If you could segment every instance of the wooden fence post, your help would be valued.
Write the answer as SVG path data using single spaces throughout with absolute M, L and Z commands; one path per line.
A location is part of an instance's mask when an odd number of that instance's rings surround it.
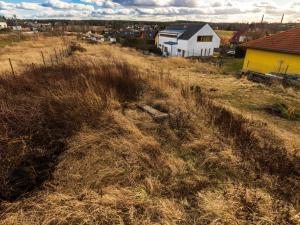
M 50 57 L 52 68 L 54 65 L 52 55 L 50 55 Z
M 42 50 L 41 53 L 43 61 L 44 66 L 46 66 L 44 55 Z
M 9 57 L 9 61 L 12 72 L 12 75 L 15 76 L 15 74 L 12 63 L 10 58 Z
M 58 65 L 59 61 L 58 63 L 58 57 L 56 49 L 54 48 L 56 59 Z

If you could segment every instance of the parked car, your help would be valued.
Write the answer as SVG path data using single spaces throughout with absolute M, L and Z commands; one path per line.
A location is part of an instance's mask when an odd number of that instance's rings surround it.
M 235 50 L 230 50 L 226 52 L 226 55 L 231 56 L 235 56 L 236 52 Z

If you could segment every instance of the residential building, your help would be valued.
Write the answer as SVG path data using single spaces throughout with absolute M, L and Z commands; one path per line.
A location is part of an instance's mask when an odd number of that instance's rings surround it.
M 234 33 L 234 34 L 230 40 L 230 44 L 235 45 L 242 43 L 243 43 L 247 40 L 247 36 L 246 34 L 248 30 L 248 28 L 244 29 L 242 29 Z
M 11 29 L 14 31 L 21 31 L 22 29 L 22 27 L 18 25 L 16 26 L 11 26 Z
M 158 31 L 154 30 L 145 30 L 141 32 L 141 36 L 139 36 L 143 39 L 150 40 L 155 40 L 156 34 L 157 36 Z
M 6 22 L 1 20 L 0 18 L 0 30 L 6 29 L 8 27 Z
M 267 29 L 263 24 L 252 24 L 248 26 L 243 28 L 236 32 L 234 34 L 230 40 L 230 44 L 233 46 L 250 41 L 267 36 L 268 36 L 272 33 L 271 30 Z
M 158 42 L 157 47 L 161 49 L 164 55 L 169 56 L 180 56 L 184 57 L 201 56 L 211 56 L 214 54 L 214 50 L 220 46 L 220 38 L 208 23 L 198 23 L 196 24 L 190 24 L 170 26 L 163 30 L 159 32 L 158 37 Z
M 243 67 L 243 71 L 250 71 L 262 73 L 269 73 L 276 72 L 274 73 L 295 74 L 300 74 L 300 27 L 299 27 L 286 31 L 262 38 L 245 43 L 240 46 L 247 49 Z
M 56 31 L 67 32 L 86 32 L 90 31 L 98 33 L 103 33 L 105 31 L 106 27 L 104 26 L 99 26 L 81 25 L 72 25 L 74 24 L 65 25 L 58 24 L 54 26 L 54 28 Z

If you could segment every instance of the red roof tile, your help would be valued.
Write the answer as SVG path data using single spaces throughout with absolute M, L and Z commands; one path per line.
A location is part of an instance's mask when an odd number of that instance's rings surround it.
M 241 47 L 256 49 L 261 50 L 265 50 L 279 52 L 295 54 L 300 54 L 300 27 L 299 27 L 279 33 L 269 36 L 248 42 L 241 45 Z

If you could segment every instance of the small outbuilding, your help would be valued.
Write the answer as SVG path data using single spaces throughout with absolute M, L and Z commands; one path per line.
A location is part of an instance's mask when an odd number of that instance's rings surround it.
M 244 61 L 243 70 L 261 73 L 271 73 L 294 74 L 300 74 L 300 27 L 298 27 L 293 29 L 255 40 L 245 43 L 239 46 L 246 48 L 246 56 Z

